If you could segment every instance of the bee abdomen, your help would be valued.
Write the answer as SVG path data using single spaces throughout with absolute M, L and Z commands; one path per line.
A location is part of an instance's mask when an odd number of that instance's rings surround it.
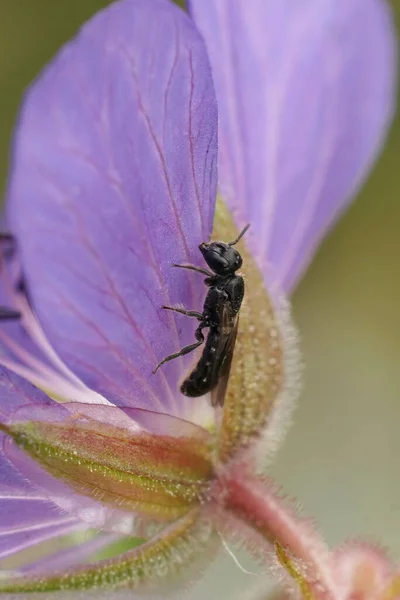
M 180 388 L 181 393 L 190 397 L 198 397 L 206 394 L 215 386 L 218 378 L 214 368 L 215 354 L 215 350 L 219 334 L 219 330 L 214 330 L 209 333 L 201 358 L 195 368 L 183 382 Z
M 187 378 L 182 384 L 180 388 L 180 392 L 189 397 L 199 397 L 205 394 L 210 391 L 209 384 L 204 384 L 200 379 L 195 379 Z

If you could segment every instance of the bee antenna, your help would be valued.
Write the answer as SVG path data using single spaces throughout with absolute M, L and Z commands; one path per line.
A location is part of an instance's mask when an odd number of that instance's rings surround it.
M 239 234 L 237 238 L 233 241 L 228 243 L 228 246 L 232 246 L 237 244 L 239 241 L 244 235 L 249 228 L 251 224 L 247 224 L 242 230 Z

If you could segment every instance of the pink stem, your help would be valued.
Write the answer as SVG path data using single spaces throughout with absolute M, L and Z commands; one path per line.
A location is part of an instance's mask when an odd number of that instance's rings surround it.
M 338 585 L 332 580 L 332 574 L 329 564 L 329 550 L 311 526 L 300 520 L 265 480 L 246 474 L 239 473 L 235 470 L 224 480 L 226 509 L 238 519 L 254 530 L 271 544 L 279 543 L 293 558 L 298 563 L 306 567 L 305 576 L 313 593 L 313 597 L 323 600 L 338 600 L 343 597 Z

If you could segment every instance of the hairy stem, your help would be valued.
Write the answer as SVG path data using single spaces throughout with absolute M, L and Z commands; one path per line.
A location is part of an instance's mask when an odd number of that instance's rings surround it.
M 225 480 L 226 510 L 237 519 L 249 526 L 276 548 L 283 548 L 287 554 L 297 563 L 301 570 L 301 577 L 295 578 L 298 584 L 302 580 L 307 580 L 311 593 L 310 597 L 320 600 L 339 600 L 342 596 L 331 575 L 329 551 L 318 535 L 309 524 L 300 520 L 265 480 L 234 472 Z M 291 574 L 291 569 L 285 569 Z M 281 565 L 286 565 L 280 560 Z

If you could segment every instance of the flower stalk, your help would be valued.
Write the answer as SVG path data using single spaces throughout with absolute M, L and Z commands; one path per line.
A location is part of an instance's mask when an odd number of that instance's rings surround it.
M 275 491 L 271 482 L 258 478 L 233 468 L 231 473 L 224 479 L 225 493 L 225 510 L 239 521 L 251 528 L 266 542 L 271 546 L 275 547 L 279 562 L 292 577 L 297 573 L 295 580 L 301 588 L 308 589 L 309 599 L 328 600 L 338 600 L 340 596 L 338 588 L 333 580 L 329 565 L 330 554 L 328 549 L 310 524 L 304 522 L 295 514 L 294 510 L 283 501 Z

